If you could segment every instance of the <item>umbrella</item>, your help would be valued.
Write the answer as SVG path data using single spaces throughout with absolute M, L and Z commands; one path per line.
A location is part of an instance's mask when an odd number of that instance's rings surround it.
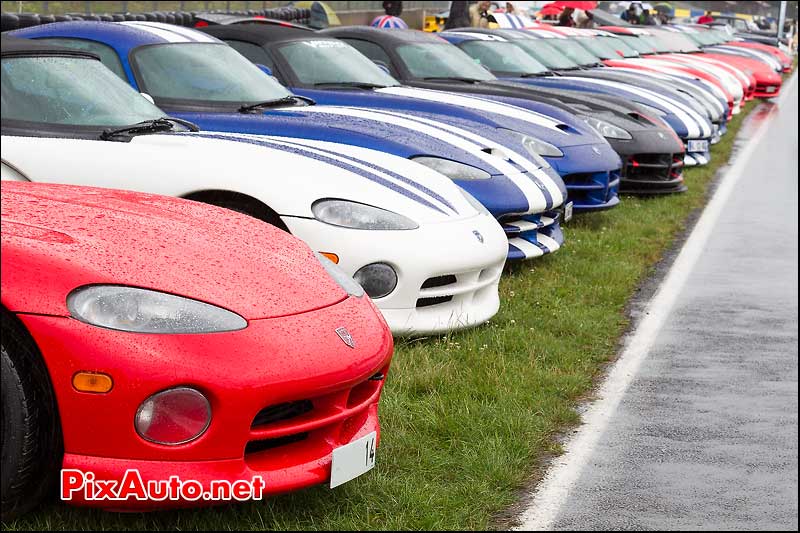
M 408 29 L 408 25 L 406 24 L 404 20 L 398 17 L 386 15 L 376 17 L 372 22 L 370 26 L 387 29 L 385 28 L 404 29 Z
M 543 9 L 549 6 L 558 7 L 562 9 L 569 7 L 576 9 L 587 10 L 592 10 L 596 8 L 598 3 L 597 1 L 562 1 L 558 0 L 544 6 L 543 5 Z
M 667 14 L 672 15 L 674 14 L 674 7 L 670 4 L 666 2 L 660 2 L 662 3 L 655 4 L 654 7 L 656 11 Z
M 564 8 L 560 6 L 556 6 L 551 4 L 544 5 L 537 15 L 545 16 L 554 15 L 560 15 Z

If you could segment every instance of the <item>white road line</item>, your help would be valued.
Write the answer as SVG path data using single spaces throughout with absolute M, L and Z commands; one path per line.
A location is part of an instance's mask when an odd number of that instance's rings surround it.
M 532 502 L 520 517 L 520 525 L 516 530 L 551 530 L 559 511 L 613 415 L 671 311 L 696 262 L 701 255 L 712 231 L 732 191 L 739 180 L 752 153 L 758 148 L 771 120 L 764 120 L 747 145 L 738 155 L 711 199 L 657 292 L 647 306 L 646 313 L 633 334 L 628 339 L 622 353 L 598 392 L 598 398 L 583 415 L 583 423 L 576 434 L 564 446 L 565 452 L 551 467 L 542 481 L 531 495 Z M 778 101 L 779 110 L 797 80 L 796 72 L 784 87 Z

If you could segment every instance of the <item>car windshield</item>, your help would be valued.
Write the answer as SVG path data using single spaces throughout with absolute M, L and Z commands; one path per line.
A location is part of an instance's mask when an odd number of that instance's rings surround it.
M 659 53 L 665 53 L 674 52 L 673 47 L 669 43 L 662 39 L 658 36 L 654 35 L 643 35 L 639 37 L 649 44 L 651 44 L 655 50 Z
M 546 39 L 517 39 L 512 42 L 525 51 L 544 65 L 551 70 L 572 69 L 578 68 L 580 66 L 569 57 L 561 52 Z
M 277 100 L 292 96 L 289 91 L 232 48 L 224 44 L 212 43 L 172 43 L 140 47 L 132 55 L 133 66 L 141 89 L 156 100 L 181 101 L 203 103 L 229 103 L 238 105 Z
M 628 58 L 635 57 L 639 57 L 640 53 L 626 42 L 615 36 L 601 36 L 596 39 L 607 45 L 616 52 L 621 52 L 623 57 Z
M 382 86 L 394 86 L 399 84 L 395 79 L 351 46 L 341 41 L 335 40 L 310 40 L 292 42 L 278 47 L 278 54 L 285 60 L 298 82 L 304 85 L 311 86 L 322 84 L 349 83 Z
M 600 63 L 601 59 L 596 55 L 591 53 L 577 42 L 570 39 L 552 39 L 553 41 L 552 46 L 558 51 L 579 65 L 584 66 L 594 65 Z
M 658 31 L 657 36 L 670 47 L 672 52 L 696 52 L 700 51 L 697 45 L 690 39 L 683 34 L 664 30 L 666 31 Z
M 576 37 L 573 41 L 578 43 L 595 56 L 603 60 L 618 59 L 622 57 L 617 53 L 615 49 L 599 38 L 594 37 L 590 38 L 582 37 Z
M 473 40 L 464 42 L 460 47 L 476 61 L 497 75 L 505 74 L 518 75 L 533 75 L 547 72 L 548 68 L 517 46 L 509 42 Z
M 656 52 L 654 45 L 641 37 L 633 35 L 618 35 L 619 39 L 623 41 L 632 48 L 638 51 L 641 55 L 652 54 Z
M 165 116 L 163 112 L 134 90 L 100 62 L 94 59 L 61 56 L 55 57 L 33 56 L 6 58 L 2 59 L 2 122 L 8 121 L 71 126 L 125 126 Z
M 474 61 L 471 57 L 454 45 L 447 43 L 440 43 L 420 44 L 400 45 L 396 50 L 412 77 L 420 79 L 429 78 L 459 78 L 484 81 L 496 79 L 491 73 Z

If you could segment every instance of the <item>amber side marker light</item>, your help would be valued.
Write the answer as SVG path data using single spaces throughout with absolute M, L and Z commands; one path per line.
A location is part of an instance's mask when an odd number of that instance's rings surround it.
M 92 393 L 108 393 L 113 387 L 113 382 L 112 377 L 104 373 L 82 372 L 78 372 L 73 376 L 72 383 L 74 388 L 78 391 Z
M 327 258 L 331 261 L 336 264 L 338 264 L 339 260 L 339 258 L 337 254 L 328 252 L 319 252 L 319 253 Z

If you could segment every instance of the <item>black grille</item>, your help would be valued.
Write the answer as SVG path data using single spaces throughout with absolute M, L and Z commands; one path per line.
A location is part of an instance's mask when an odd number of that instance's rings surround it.
M 270 406 L 261 410 L 255 417 L 252 423 L 253 428 L 277 422 L 291 419 L 309 412 L 314 408 L 310 400 L 302 400 L 300 401 L 288 402 Z
M 444 275 L 430 278 L 425 281 L 422 285 L 422 289 L 432 288 L 446 286 L 457 282 L 457 278 L 453 275 Z
M 250 454 L 260 452 L 265 450 L 272 449 L 282 446 L 305 440 L 310 435 L 306 432 L 277 438 L 252 441 L 246 445 L 245 454 Z
M 451 296 L 440 296 L 436 297 L 421 298 L 416 301 L 416 307 L 426 307 L 440 304 L 449 302 L 454 298 Z

